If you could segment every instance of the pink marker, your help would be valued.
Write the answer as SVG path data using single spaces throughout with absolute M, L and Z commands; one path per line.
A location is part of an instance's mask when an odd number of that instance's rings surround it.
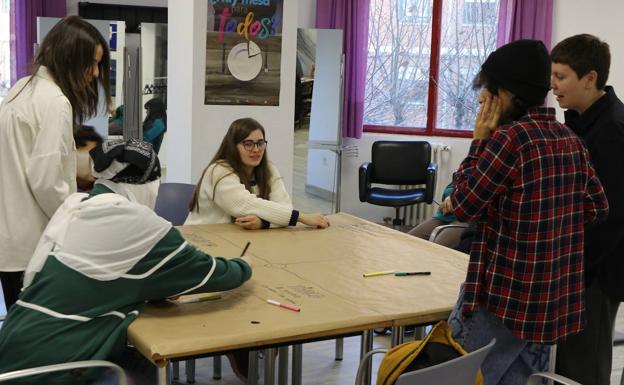
M 277 306 L 282 307 L 289 310 L 297 312 L 300 312 L 301 310 L 298 306 L 290 304 L 285 303 L 281 303 L 277 301 L 269 299 L 266 299 L 267 303 Z

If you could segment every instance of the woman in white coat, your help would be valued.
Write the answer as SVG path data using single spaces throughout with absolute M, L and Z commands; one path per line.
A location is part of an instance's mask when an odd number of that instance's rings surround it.
M 267 158 L 266 149 L 267 143 L 264 129 L 260 123 L 250 118 L 243 118 L 234 121 L 230 126 L 216 154 L 204 171 L 195 190 L 190 206 L 190 214 L 185 224 L 233 223 L 249 230 L 267 228 L 274 226 L 294 226 L 298 222 L 314 227 L 325 228 L 329 226 L 329 221 L 323 215 L 303 213 L 293 209 L 291 201 L 278 170 Z
M 52 28 L 38 49 L 33 63 L 31 75 L 19 80 L 9 92 L 0 107 L 0 201 L 0 276 L 7 309 L 16 301 L 21 285 L 21 277 L 32 255 L 36 245 L 48 221 L 67 196 L 76 191 L 76 153 L 73 132 L 84 120 L 96 113 L 98 104 L 98 83 L 104 88 L 107 108 L 110 104 L 109 74 L 110 62 L 108 44 L 95 27 L 75 15 L 63 19 Z

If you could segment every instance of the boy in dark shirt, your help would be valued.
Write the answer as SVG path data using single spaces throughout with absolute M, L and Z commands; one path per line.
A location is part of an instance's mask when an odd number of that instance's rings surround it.
M 622 175 L 624 168 L 624 105 L 615 94 L 612 86 L 606 86 L 610 63 L 609 45 L 592 35 L 582 34 L 570 37 L 557 44 L 551 52 L 552 68 L 551 87 L 560 107 L 565 109 L 565 123 L 584 140 L 597 174 L 602 184 L 609 203 L 609 215 L 606 221 L 588 228 L 585 233 L 585 254 L 586 304 L 587 324 L 583 331 L 558 344 L 557 357 L 557 372 L 585 385 L 610 384 L 613 330 L 619 304 L 624 298 L 624 259 L 621 254 L 624 249 L 624 179 Z

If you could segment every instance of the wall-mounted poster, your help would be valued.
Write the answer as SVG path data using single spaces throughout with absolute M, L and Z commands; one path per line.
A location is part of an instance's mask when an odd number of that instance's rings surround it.
M 206 57 L 205 104 L 218 105 L 261 105 L 274 106 L 279 105 L 282 31 L 283 0 L 208 0 L 208 18 L 206 40 Z

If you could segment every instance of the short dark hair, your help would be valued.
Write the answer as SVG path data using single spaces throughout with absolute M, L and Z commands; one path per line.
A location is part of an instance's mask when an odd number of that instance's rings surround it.
M 611 59 L 610 49 L 608 43 L 601 41 L 598 37 L 588 34 L 579 34 L 567 38 L 557 44 L 552 50 L 550 55 L 553 63 L 565 64 L 571 67 L 579 79 L 593 70 L 597 73 L 596 87 L 600 90 L 604 89 L 608 78 Z
M 86 146 L 88 141 L 95 142 L 96 144 L 100 144 L 103 142 L 103 138 L 96 132 L 93 126 L 86 125 L 82 125 L 74 134 L 74 139 L 76 143 L 76 147 L 79 148 Z

